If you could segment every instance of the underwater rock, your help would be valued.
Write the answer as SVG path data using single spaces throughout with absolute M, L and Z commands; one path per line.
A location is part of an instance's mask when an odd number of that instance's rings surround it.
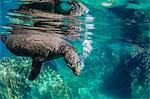
M 60 75 L 55 71 L 49 65 L 45 65 L 42 69 L 43 69 L 43 71 L 37 80 L 30 82 L 27 78 L 30 71 L 29 69 L 32 61 L 31 60 L 30 58 L 20 57 L 19 57 L 11 59 L 12 58 L 5 58 L 0 60 L 0 82 L 0 98 L 3 99 L 21 98 L 40 99 L 48 98 L 53 99 L 69 99 L 69 91 Z
M 149 87 L 148 87 L 150 82 L 149 81 L 150 65 L 150 51 L 148 50 L 144 50 L 146 51 L 141 52 L 135 56 L 131 58 L 128 62 L 128 63 L 130 70 L 130 75 L 131 75 L 133 80 L 131 84 L 132 92 L 133 99 L 134 98 L 148 98 L 150 97 L 149 95 L 149 91 L 150 91 Z
M 125 56 L 122 55 L 123 58 L 120 59 L 119 63 L 109 74 L 109 76 L 105 77 L 101 88 L 104 93 L 108 95 L 112 96 L 116 98 L 142 98 L 146 99 L 149 98 L 149 88 L 146 86 L 149 86 L 149 80 L 150 64 L 149 57 L 150 55 L 149 50 L 144 49 L 146 50 L 142 51 L 141 51 L 134 56 L 131 56 L 126 59 Z

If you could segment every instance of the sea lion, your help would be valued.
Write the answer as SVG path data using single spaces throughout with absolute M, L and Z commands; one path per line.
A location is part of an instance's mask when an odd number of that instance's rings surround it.
M 27 30 L 25 34 L 25 32 L 20 34 L 19 33 L 13 34 L 10 38 L 6 38 L 6 36 L 1 36 L 1 40 L 5 43 L 9 51 L 18 56 L 25 56 L 30 57 L 33 59 L 32 64 L 32 69 L 31 71 L 28 79 L 31 80 L 32 80 L 36 79 L 40 72 L 41 67 L 43 62 L 61 57 L 62 56 L 70 69 L 72 70 L 75 75 L 80 75 L 81 65 L 80 59 L 77 53 L 77 52 L 73 46 L 63 39 L 54 34 L 47 34 L 39 32 L 33 33 L 32 32 Z M 32 33 L 29 33 L 30 32 Z

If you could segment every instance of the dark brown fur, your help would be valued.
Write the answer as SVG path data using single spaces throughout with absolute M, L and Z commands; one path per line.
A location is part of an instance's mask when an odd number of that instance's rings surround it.
M 32 70 L 29 77 L 30 80 L 34 80 L 38 75 L 40 73 L 40 69 L 43 62 L 49 60 L 55 59 L 60 57 L 64 57 L 64 59 L 68 66 L 72 70 L 75 75 L 79 75 L 81 67 L 80 60 L 80 59 L 74 47 L 67 42 L 61 38 L 54 34 L 46 34 L 38 31 L 34 31 L 32 34 L 33 31 L 27 30 L 26 31 L 20 30 L 20 31 L 24 32 L 21 34 L 17 33 L 12 35 L 9 39 L 7 39 L 5 43 L 8 49 L 14 54 L 18 56 L 24 56 L 31 57 L 33 60 L 32 66 Z

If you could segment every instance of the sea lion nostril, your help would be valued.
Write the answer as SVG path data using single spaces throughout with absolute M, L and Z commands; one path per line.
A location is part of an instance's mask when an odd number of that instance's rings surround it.
M 79 74 L 80 76 L 80 72 L 82 70 L 78 67 L 76 67 L 72 69 L 73 73 L 78 76 Z
M 79 74 L 80 76 L 80 70 L 76 70 L 75 69 L 74 74 L 78 76 Z

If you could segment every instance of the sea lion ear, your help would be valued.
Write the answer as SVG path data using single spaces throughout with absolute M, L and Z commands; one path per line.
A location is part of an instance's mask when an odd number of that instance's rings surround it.
M 41 57 L 34 57 L 32 63 L 32 70 L 31 71 L 28 79 L 31 80 L 35 80 L 38 76 L 40 72 L 42 64 L 44 61 L 45 60 Z

